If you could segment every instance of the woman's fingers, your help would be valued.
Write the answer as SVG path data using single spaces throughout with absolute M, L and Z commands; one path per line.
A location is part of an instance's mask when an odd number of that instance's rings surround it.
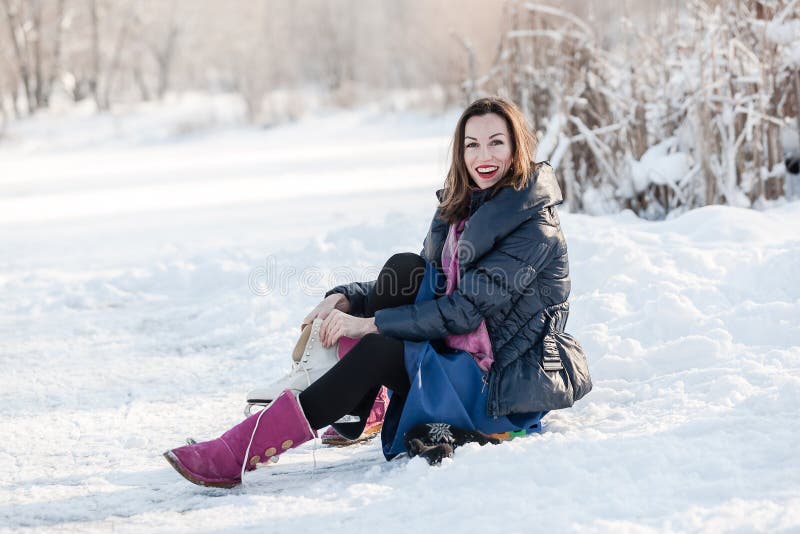
M 334 308 L 324 319 L 320 332 L 320 340 L 324 347 L 332 347 L 342 336 L 359 337 L 362 335 L 362 329 L 359 321 L 364 321 Z
M 324 320 L 320 332 L 320 339 L 324 347 L 330 347 L 333 343 L 330 341 L 332 329 L 337 322 L 339 317 L 339 313 L 335 313 L 331 312 Z
M 328 331 L 326 337 L 326 338 L 323 344 L 326 348 L 332 346 L 333 329 L 333 325 Z
M 327 332 L 330 322 L 330 318 L 326 318 L 323 322 L 321 326 L 319 336 L 323 346 L 327 347 Z
M 343 334 L 345 318 L 341 313 L 337 318 L 332 327 L 331 331 L 329 335 L 329 345 L 332 346 L 336 343 Z
M 343 334 L 343 325 L 337 324 L 331 333 L 329 337 L 329 346 L 333 346 L 339 339 Z
M 323 337 L 322 338 L 322 342 L 324 347 L 326 347 L 326 348 L 330 346 L 329 337 L 330 339 L 330 328 L 331 330 L 330 324 L 327 329 L 326 329 Z

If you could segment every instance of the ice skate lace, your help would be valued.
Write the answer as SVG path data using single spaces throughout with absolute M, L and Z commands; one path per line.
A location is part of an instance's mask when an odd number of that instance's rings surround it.
M 266 411 L 270 408 L 271 404 L 260 411 L 255 424 L 243 458 L 240 476 L 241 485 L 245 485 L 244 478 L 253 441 L 259 426 L 261 418 Z M 309 424 L 304 415 L 303 418 L 312 436 L 312 457 L 313 461 L 312 478 L 315 476 L 317 466 L 316 457 L 317 442 L 313 428 Z M 296 396 L 296 401 L 300 407 L 301 413 L 305 414 L 298 396 Z
M 312 382 L 310 374 L 306 364 L 307 363 L 305 359 L 301 360 L 301 361 L 293 363 L 292 374 L 298 374 L 301 372 L 304 372 L 307 382 L 309 386 Z
M 243 458 L 241 471 L 240 474 L 240 480 L 242 485 L 244 485 L 244 476 L 248 463 L 251 447 L 261 419 L 265 412 L 266 413 L 270 406 L 267 406 L 260 411 L 255 424 Z

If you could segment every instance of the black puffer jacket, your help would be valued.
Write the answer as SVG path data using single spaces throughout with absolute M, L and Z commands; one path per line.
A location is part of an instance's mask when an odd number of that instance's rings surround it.
M 454 293 L 416 304 L 376 311 L 375 322 L 380 334 L 413 341 L 441 339 L 448 334 L 460 334 L 472 331 L 485 319 L 495 359 L 488 381 L 490 385 L 487 413 L 495 417 L 525 410 L 522 392 L 518 399 L 513 387 L 498 387 L 499 373 L 516 359 L 541 354 L 541 339 L 548 328 L 563 331 L 568 313 L 567 300 L 570 288 L 567 248 L 555 206 L 561 203 L 562 196 L 551 166 L 540 164 L 526 188 L 518 192 L 508 186 L 482 203 L 469 219 L 459 242 L 458 251 L 461 281 Z M 441 254 L 449 225 L 436 212 L 423 246 L 422 256 L 441 270 Z M 369 289 L 369 284 L 350 284 L 330 291 L 345 293 L 355 312 Z

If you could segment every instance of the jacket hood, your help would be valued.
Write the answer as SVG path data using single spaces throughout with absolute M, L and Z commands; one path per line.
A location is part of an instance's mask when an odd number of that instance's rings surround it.
M 548 162 L 542 162 L 534 173 L 532 187 L 532 191 L 529 197 L 533 200 L 531 208 L 537 211 L 546 208 L 558 205 L 563 202 L 563 196 L 553 169 Z
M 536 211 L 563 203 L 563 197 L 553 169 L 547 162 L 538 164 L 527 184 L 522 190 L 517 191 L 510 187 L 504 187 L 492 198 L 492 202 L 505 211 L 522 212 L 530 210 Z

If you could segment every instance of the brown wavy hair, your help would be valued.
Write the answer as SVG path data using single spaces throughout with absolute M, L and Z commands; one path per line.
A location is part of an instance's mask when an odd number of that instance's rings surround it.
M 468 215 L 471 189 L 476 187 L 469 174 L 464 158 L 464 144 L 466 123 L 472 117 L 493 113 L 505 119 L 511 140 L 511 164 L 507 173 L 492 188 L 491 197 L 503 187 L 511 186 L 520 191 L 528 184 L 533 166 L 537 142 L 522 111 L 511 101 L 498 97 L 487 97 L 474 101 L 464 110 L 457 123 L 451 146 L 451 164 L 445 181 L 443 194 L 440 204 L 440 216 L 449 223 L 454 223 L 463 219 Z

